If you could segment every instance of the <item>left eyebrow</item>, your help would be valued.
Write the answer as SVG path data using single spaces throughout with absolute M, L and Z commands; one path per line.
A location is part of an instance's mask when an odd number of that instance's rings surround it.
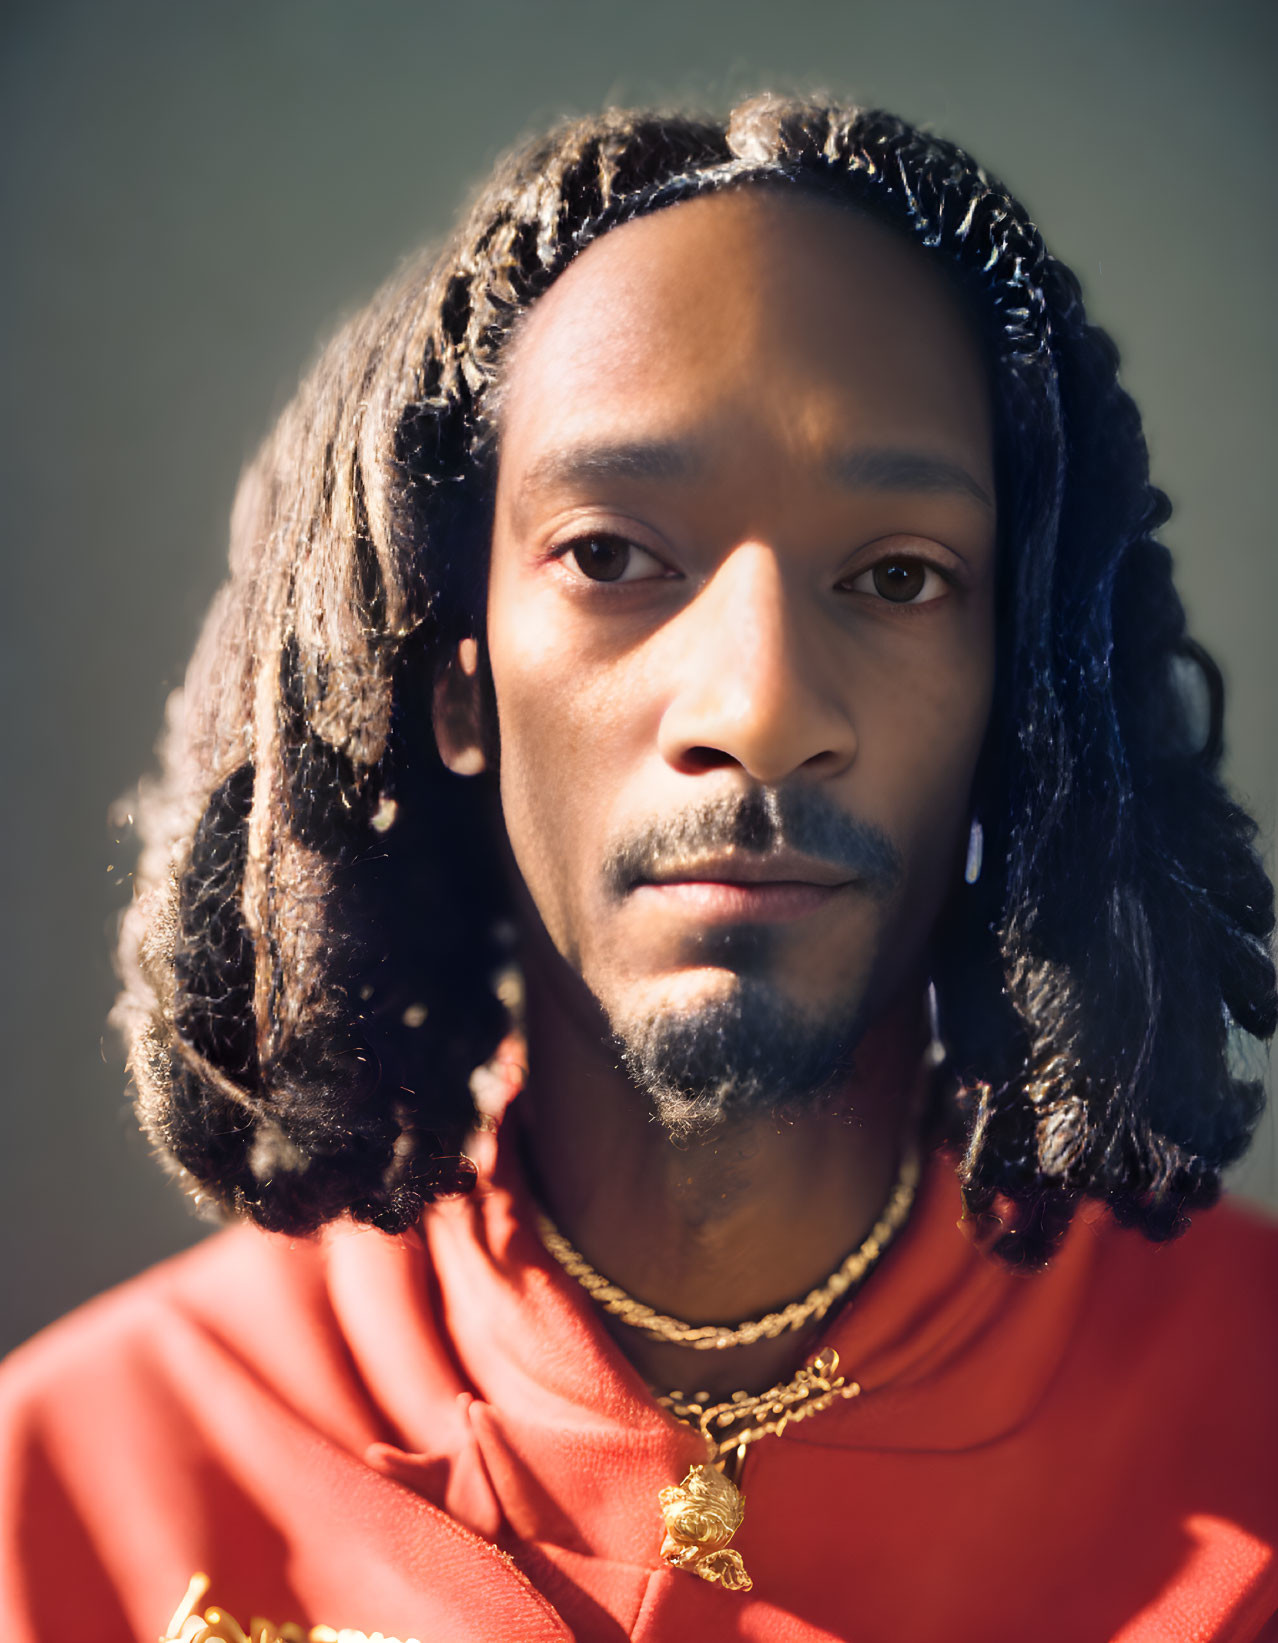
M 959 493 L 972 498 L 992 512 L 996 508 L 993 497 L 968 469 L 956 461 L 926 452 L 897 448 L 864 448 L 837 453 L 827 464 L 829 472 L 841 484 L 850 488 L 930 494 Z

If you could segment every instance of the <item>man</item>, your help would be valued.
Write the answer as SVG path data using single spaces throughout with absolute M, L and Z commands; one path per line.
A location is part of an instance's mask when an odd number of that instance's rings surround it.
M 405 274 L 331 349 L 243 486 L 231 570 L 175 710 L 124 947 L 126 1027 L 144 1124 L 191 1192 L 278 1235 L 241 1227 L 96 1304 L 14 1360 L 7 1384 L 6 1638 L 337 1637 L 336 1627 L 413 1638 L 1255 1638 L 1278 1611 L 1272 1398 L 1278 1328 L 1256 1300 L 1278 1265 L 1272 1230 L 1225 1208 L 1170 1244 L 1247 1143 L 1259 1099 L 1228 1067 L 1226 1029 L 1273 1033 L 1272 900 L 1244 818 L 1219 787 L 1219 675 L 1184 635 L 1134 410 L 1115 382 L 1115 355 L 1018 206 L 961 153 L 884 116 L 758 99 L 718 124 L 621 114 L 564 128 L 502 168 L 439 266 Z

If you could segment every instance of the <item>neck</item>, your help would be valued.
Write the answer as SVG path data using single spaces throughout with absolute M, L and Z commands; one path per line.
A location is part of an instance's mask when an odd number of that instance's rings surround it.
M 561 988 L 540 965 L 527 990 L 530 1082 L 517 1107 L 520 1136 L 536 1192 L 559 1229 L 599 1272 L 658 1311 L 691 1323 L 732 1323 L 778 1310 L 821 1283 L 868 1234 L 882 1211 L 897 1176 L 908 1126 L 917 1112 L 922 1049 L 916 1011 L 890 1011 L 862 1039 L 854 1075 L 810 1114 L 751 1118 L 691 1142 L 676 1144 L 654 1118 L 646 1098 L 617 1067 L 615 1050 L 587 1000 Z M 725 1395 L 737 1389 L 758 1390 L 789 1377 L 813 1349 L 812 1330 L 719 1351 L 700 1351 L 655 1340 L 601 1313 L 618 1344 L 650 1386 Z

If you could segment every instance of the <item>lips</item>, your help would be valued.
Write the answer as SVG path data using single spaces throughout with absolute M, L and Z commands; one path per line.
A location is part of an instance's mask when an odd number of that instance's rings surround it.
M 842 887 L 852 882 L 854 876 L 845 868 L 791 851 L 776 851 L 761 855 L 735 850 L 709 855 L 690 857 L 677 862 L 666 862 L 645 877 L 643 882 L 659 885 L 682 882 L 711 882 L 744 885 L 764 885 L 776 883 L 805 884 L 829 888 Z
M 637 902 L 664 906 L 669 910 L 705 922 L 783 922 L 804 917 L 819 910 L 838 897 L 846 887 L 829 887 L 794 881 L 750 883 L 704 880 L 682 880 L 659 883 L 640 884 L 632 894 Z
M 792 854 L 773 853 L 761 858 L 735 852 L 664 866 L 650 878 L 640 879 L 631 892 L 639 901 L 706 922 L 782 922 L 804 917 L 829 905 L 857 882 L 844 869 Z

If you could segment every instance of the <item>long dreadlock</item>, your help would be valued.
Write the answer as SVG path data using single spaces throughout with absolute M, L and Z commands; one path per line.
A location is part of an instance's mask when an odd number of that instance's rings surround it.
M 1264 1038 L 1275 1031 L 1272 891 L 1254 852 L 1254 826 L 1219 784 L 1221 677 L 1187 634 L 1166 551 L 1153 536 L 1170 510 L 1150 481 L 1141 427 L 1106 334 L 1087 324 L 1076 279 L 1048 253 L 1023 209 L 962 151 L 883 113 L 759 97 L 722 122 L 619 112 L 566 125 L 504 161 L 441 258 L 411 264 L 329 347 L 242 482 L 232 524 L 231 569 L 170 712 L 160 779 L 143 790 L 140 891 L 122 925 L 120 1022 L 128 1038 L 141 1122 L 195 1196 L 272 1228 L 303 1232 L 344 1213 L 394 1232 L 412 1224 L 431 1197 L 469 1184 L 470 1072 L 490 1056 L 508 1021 L 493 988 L 510 919 L 484 840 L 481 795 L 442 769 L 430 730 L 431 679 L 482 610 L 501 356 L 520 317 L 583 248 L 618 224 L 710 190 L 751 185 L 811 191 L 877 217 L 911 238 L 966 293 L 991 366 L 1001 526 L 999 691 L 977 786 L 989 863 L 978 886 L 948 912 L 937 940 L 935 977 L 949 1051 L 949 1101 L 968 1206 L 996 1216 L 995 1250 L 1010 1261 L 1041 1262 L 1084 1194 L 1106 1198 L 1120 1218 L 1162 1239 L 1218 1194 L 1221 1169 L 1244 1151 L 1260 1107 L 1260 1090 L 1230 1071 L 1230 1027 Z M 1206 686 L 1208 735 L 1196 734 L 1186 670 Z

